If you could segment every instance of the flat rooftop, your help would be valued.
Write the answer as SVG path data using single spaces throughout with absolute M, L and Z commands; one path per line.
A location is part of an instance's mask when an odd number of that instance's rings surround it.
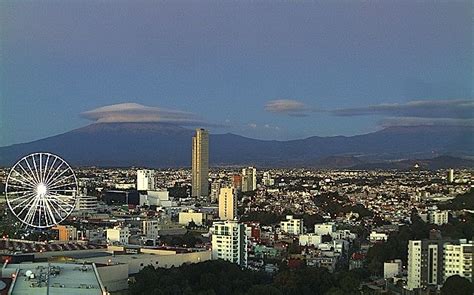
M 100 281 L 92 264 L 51 263 L 23 263 L 19 264 L 7 264 L 3 270 L 4 273 L 15 273 L 16 277 L 12 284 L 12 295 L 49 294 L 53 295 L 74 294 L 95 294 L 99 295 L 103 294 Z

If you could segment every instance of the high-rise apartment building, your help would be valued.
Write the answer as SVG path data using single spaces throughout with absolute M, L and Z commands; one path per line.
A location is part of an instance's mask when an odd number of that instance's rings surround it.
M 256 169 L 253 167 L 250 167 L 242 169 L 242 192 L 245 192 L 252 191 L 256 190 L 257 185 L 256 176 Z
M 244 267 L 247 267 L 247 239 L 245 225 L 234 220 L 214 222 L 212 228 L 212 259 L 221 259 L 232 262 Z
M 446 240 L 410 240 L 408 244 L 408 275 L 407 288 L 410 290 L 427 287 L 428 285 L 436 286 L 443 283 L 443 245 Z
M 207 130 L 201 129 L 196 129 L 196 133 L 192 140 L 192 197 L 207 197 L 209 194 L 209 185 L 208 181 L 209 167 L 209 134 Z
M 155 188 L 155 172 L 152 170 L 137 170 L 137 190 L 145 191 L 148 190 L 154 190 Z
M 473 283 L 473 273 L 474 267 L 473 263 L 474 241 L 459 240 L 459 244 L 453 244 L 449 243 L 444 245 L 444 280 L 453 275 L 458 275 L 467 279 Z
M 232 220 L 237 218 L 237 190 L 232 187 L 227 187 L 225 188 L 221 188 L 220 190 L 218 203 L 219 207 L 219 218 L 222 220 Z
M 467 279 L 472 282 L 473 280 L 473 258 L 474 242 L 463 239 L 458 241 L 443 239 L 432 240 L 426 239 L 424 240 L 410 240 L 408 244 L 408 273 L 407 290 L 413 290 L 421 288 L 433 287 L 435 289 L 442 285 L 449 276 L 458 275 Z
M 222 187 L 222 183 L 218 181 L 215 181 L 211 183 L 210 195 L 210 199 L 211 203 L 214 203 L 218 201 L 219 196 L 221 187 Z
M 232 178 L 232 183 L 233 187 L 239 190 L 243 189 L 242 188 L 242 175 L 240 175 L 236 174 L 238 175 L 233 175 Z

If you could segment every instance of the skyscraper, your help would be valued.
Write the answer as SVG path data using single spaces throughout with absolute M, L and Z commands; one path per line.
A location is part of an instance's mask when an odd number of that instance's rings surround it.
M 232 220 L 236 218 L 237 216 L 237 202 L 236 189 L 231 187 L 226 187 L 228 188 L 221 188 L 220 190 L 218 203 L 219 207 L 219 218 L 222 220 Z
M 209 185 L 208 181 L 209 167 L 209 134 L 207 130 L 201 129 L 196 129 L 196 134 L 193 138 L 192 145 L 192 197 L 199 197 L 201 196 L 206 197 L 209 195 Z

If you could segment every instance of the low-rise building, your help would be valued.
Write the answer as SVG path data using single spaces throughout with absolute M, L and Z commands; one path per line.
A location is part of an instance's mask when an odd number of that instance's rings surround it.
M 308 234 L 303 234 L 299 236 L 299 245 L 302 246 L 313 246 L 318 247 L 318 245 L 322 243 L 322 236 L 318 234 L 315 234 L 312 233 Z
M 396 276 L 401 274 L 402 268 L 402 261 L 399 259 L 397 259 L 392 261 L 386 262 L 384 262 L 384 279 L 394 278 Z
M 288 234 L 299 235 L 303 233 L 303 220 L 299 219 L 294 219 L 292 215 L 287 215 L 285 221 L 281 221 L 280 223 L 280 227 L 281 231 Z
M 184 225 L 188 225 L 191 221 L 195 223 L 196 225 L 201 226 L 207 221 L 208 217 L 206 213 L 200 212 L 196 212 L 192 210 L 187 210 L 189 211 L 184 211 L 179 213 L 179 215 L 178 219 L 179 219 L 178 223 Z
M 128 244 L 130 235 L 130 232 L 128 227 L 117 227 L 119 226 L 106 230 L 107 241 L 111 243 L 116 243 L 124 245 Z
M 335 223 L 331 222 L 326 222 L 328 223 L 319 224 L 315 224 L 314 227 L 314 233 L 320 235 L 330 235 L 334 233 L 336 231 L 336 227 Z

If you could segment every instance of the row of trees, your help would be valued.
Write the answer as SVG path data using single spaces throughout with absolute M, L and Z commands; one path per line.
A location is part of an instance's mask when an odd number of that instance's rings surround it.
M 196 264 L 184 265 L 178 268 L 164 269 L 151 266 L 145 268 L 136 275 L 135 280 L 130 287 L 130 294 L 252 294 L 303 294 L 359 294 L 358 289 L 364 274 L 357 271 L 345 272 L 334 274 L 329 273 L 326 269 L 318 268 L 302 268 L 294 270 L 284 269 L 272 277 L 265 273 L 242 269 L 231 262 L 220 261 L 208 261 Z

